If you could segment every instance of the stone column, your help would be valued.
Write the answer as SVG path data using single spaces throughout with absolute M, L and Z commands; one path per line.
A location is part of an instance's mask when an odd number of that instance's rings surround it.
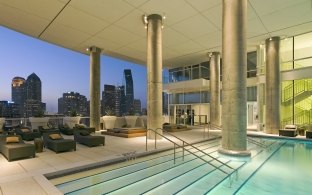
M 162 126 L 163 122 L 162 109 L 162 16 L 157 14 L 152 14 L 147 17 L 147 83 L 148 81 L 147 92 L 148 97 L 147 100 L 147 129 L 154 129 L 160 128 L 156 131 L 162 135 Z M 149 139 L 155 139 L 155 132 L 149 131 L 147 135 Z M 161 136 L 157 135 L 156 139 L 161 139 Z
M 90 127 L 94 127 L 96 131 L 100 130 L 100 61 L 101 49 L 94 46 L 93 46 L 89 48 L 90 56 Z
M 266 94 L 265 95 L 266 106 L 265 123 L 266 121 L 265 128 L 265 132 L 271 134 L 278 134 L 278 130 L 280 129 L 280 95 L 281 91 L 280 86 L 280 37 L 273 37 L 266 40 L 266 85 L 265 90 Z
M 210 122 L 213 126 L 214 125 L 220 126 L 220 52 L 213 52 L 211 53 L 210 62 L 210 91 L 211 95 L 210 102 Z
M 246 114 L 246 107 L 247 103 L 246 99 L 246 83 L 247 61 L 246 36 L 247 5 L 247 0 L 223 0 L 222 49 L 223 62 L 222 69 L 222 148 L 219 149 L 219 152 L 227 155 L 244 156 L 250 156 L 250 151 L 247 151 L 246 134 L 247 123 L 246 122 L 247 117 Z
M 257 100 L 258 108 L 257 106 L 258 112 L 258 125 L 257 129 L 260 131 L 263 131 L 264 120 L 264 116 L 265 94 L 265 86 L 263 82 L 261 80 L 260 82 L 260 77 L 258 76 L 257 93 Z M 264 45 L 261 45 L 257 46 L 257 70 L 258 70 L 257 74 L 262 76 L 262 72 L 259 72 L 260 70 L 262 71 L 264 63 L 265 63 L 264 50 Z

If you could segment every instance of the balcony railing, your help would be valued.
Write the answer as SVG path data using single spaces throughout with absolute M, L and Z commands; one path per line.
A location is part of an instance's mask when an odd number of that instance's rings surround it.
M 12 127 L 20 125 L 23 126 L 31 126 L 29 119 L 30 118 L 5 118 L 5 126 L 12 126 Z M 63 124 L 63 118 L 65 117 L 49 117 L 49 124 L 50 124 L 55 127 L 57 127 L 62 124 Z M 89 126 L 90 124 L 90 117 L 80 117 L 80 124 L 85 124 L 83 125 Z

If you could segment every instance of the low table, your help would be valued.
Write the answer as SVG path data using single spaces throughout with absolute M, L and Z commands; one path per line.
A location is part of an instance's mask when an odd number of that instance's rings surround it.
M 279 132 L 279 136 L 282 136 L 295 137 L 297 136 L 297 130 L 293 129 L 280 129 Z
M 307 130 L 309 131 L 306 131 L 306 138 L 308 139 L 312 139 L 312 131 L 311 130 Z
M 36 138 L 34 140 L 36 154 L 37 153 L 43 152 L 43 140 L 40 138 Z

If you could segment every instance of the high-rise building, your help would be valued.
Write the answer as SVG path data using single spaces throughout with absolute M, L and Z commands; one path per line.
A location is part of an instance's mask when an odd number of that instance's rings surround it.
M 41 81 L 39 77 L 34 73 L 33 73 L 27 77 L 24 93 L 25 101 L 24 99 L 23 112 L 23 116 L 26 117 L 36 116 L 36 115 L 40 114 L 46 110 L 46 104 L 41 102 L 42 98 L 41 85 Z
M 5 101 L 0 101 L 0 117 L 13 118 L 19 118 L 20 116 L 20 108 L 19 104 L 13 103 L 15 102 Z
M 126 103 L 126 114 L 130 115 L 134 114 L 134 110 L 133 103 L 134 98 L 133 81 L 132 76 L 131 69 L 125 69 L 124 72 L 125 89 Z
M 134 99 L 134 114 L 137 115 L 141 115 L 141 103 L 140 99 Z
M 105 84 L 104 87 L 104 91 L 102 93 L 102 106 L 101 104 L 102 111 L 102 115 L 116 115 L 116 87 L 113 85 L 109 85 Z
M 116 111 L 115 109 L 116 116 L 122 116 L 126 114 L 126 104 L 125 87 L 123 86 L 117 86 L 116 89 Z
M 59 98 L 58 101 L 58 112 L 59 114 L 63 114 L 66 116 L 70 116 L 75 113 L 76 114 L 84 116 L 88 115 L 88 105 L 87 98 L 83 95 L 78 94 L 80 93 L 72 92 L 66 92 L 68 93 L 63 93 L 63 97 Z
M 26 80 L 24 78 L 20 77 L 15 77 L 12 79 L 11 88 L 11 98 L 14 103 L 15 103 L 18 108 L 19 112 L 20 117 L 21 116 L 23 111 L 23 107 L 25 99 L 25 94 Z
M 31 100 L 37 100 L 41 102 L 41 81 L 39 77 L 34 73 L 33 73 L 27 77 L 26 84 L 26 99 Z

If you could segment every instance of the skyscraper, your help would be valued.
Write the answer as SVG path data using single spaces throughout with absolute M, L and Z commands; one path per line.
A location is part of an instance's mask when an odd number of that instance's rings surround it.
M 140 99 L 134 99 L 134 111 L 135 115 L 141 115 L 141 103 Z
M 13 102 L 7 101 L 0 101 L 0 117 L 13 118 L 19 118 L 20 116 L 20 106 L 17 104 Z
M 45 111 L 46 107 L 45 103 L 42 103 L 41 100 L 42 95 L 41 94 L 41 81 L 39 77 L 34 73 L 33 73 L 27 77 L 24 95 L 25 99 L 23 109 L 23 116 L 26 117 L 36 116 L 36 115 L 41 113 Z
M 68 93 L 63 93 L 63 97 L 59 98 L 58 101 L 58 112 L 59 114 L 63 114 L 66 116 L 71 116 L 73 113 L 84 116 L 88 115 L 87 100 L 87 98 L 83 95 L 78 94 L 80 93 L 72 92 L 66 92 Z
M 101 104 L 102 111 L 102 115 L 116 115 L 116 87 L 113 85 L 109 85 L 105 84 L 104 87 L 104 91 L 102 93 L 102 106 Z
M 125 91 L 125 87 L 123 86 L 117 86 L 116 89 L 116 116 L 122 116 L 126 114 L 126 102 Z
M 134 109 L 133 104 L 134 98 L 133 81 L 132 76 L 131 69 L 124 69 L 124 73 L 125 87 L 126 105 L 126 114 L 134 114 Z
M 12 79 L 11 88 L 11 97 L 12 101 L 16 104 L 16 108 L 17 107 L 19 111 L 19 115 L 22 116 L 24 102 L 25 100 L 25 94 L 26 80 L 24 78 L 20 77 L 15 77 Z
M 41 102 L 41 81 L 39 77 L 34 73 L 33 73 L 27 77 L 26 84 L 26 99 L 30 100 L 36 100 Z

